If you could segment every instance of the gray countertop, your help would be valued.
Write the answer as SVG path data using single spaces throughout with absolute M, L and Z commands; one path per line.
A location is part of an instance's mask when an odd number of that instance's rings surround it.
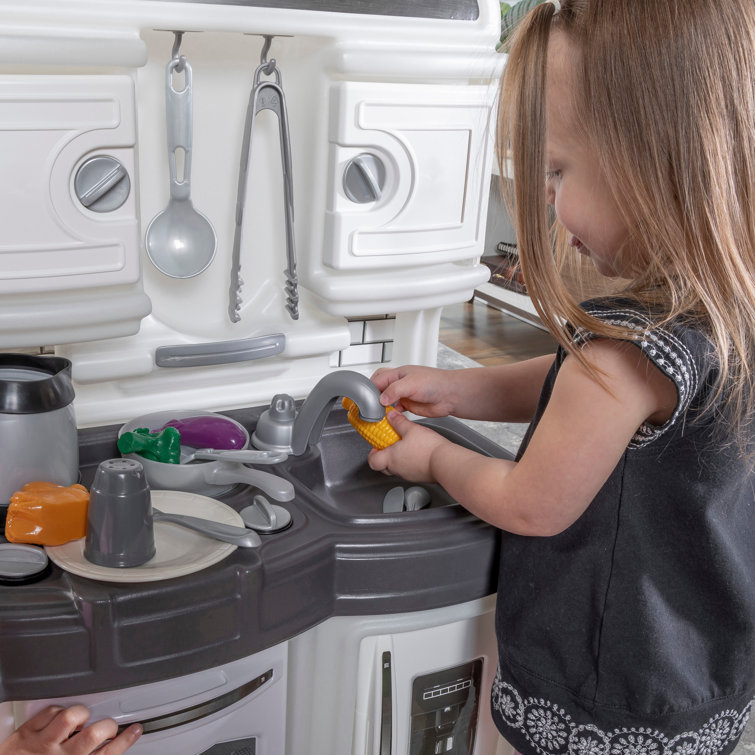
M 274 473 L 292 483 L 296 496 L 284 504 L 293 519 L 289 529 L 263 537 L 260 548 L 240 548 L 210 566 L 170 578 L 103 581 L 77 569 L 64 569 L 54 564 L 27 583 L 0 584 L 0 701 L 84 694 L 144 684 L 175 676 L 177 668 L 186 674 L 224 665 L 294 637 L 332 616 L 391 614 L 449 606 L 490 595 L 496 591 L 499 533 L 453 502 L 442 489 L 430 485 L 431 505 L 419 515 L 383 512 L 382 501 L 396 481 L 370 470 L 365 461 L 369 445 L 356 437 L 343 409 L 335 409 L 329 413 L 319 443 L 275 466 Z M 82 485 L 90 486 L 100 461 L 118 457 L 117 426 L 103 426 L 79 431 L 79 458 Z M 502 448 L 454 419 L 445 418 L 426 422 L 455 442 L 494 456 L 505 454 Z M 243 483 L 218 493 L 218 499 L 238 512 L 251 504 L 255 489 Z M 266 407 L 259 406 L 227 413 L 252 432 Z M 459 558 L 447 559 L 450 550 Z

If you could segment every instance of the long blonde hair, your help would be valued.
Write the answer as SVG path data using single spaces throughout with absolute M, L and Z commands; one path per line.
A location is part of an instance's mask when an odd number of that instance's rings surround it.
M 624 284 L 622 294 L 660 312 L 660 323 L 681 317 L 704 325 L 720 368 L 710 401 L 720 409 L 722 400 L 736 433 L 742 435 L 755 410 L 755 42 L 755 0 L 563 0 L 559 12 L 551 2 L 537 7 L 526 17 L 511 40 L 500 95 L 497 138 L 499 160 L 513 162 L 513 209 L 525 283 L 544 322 L 563 346 L 579 357 L 562 325 L 564 321 L 608 337 L 631 338 L 630 333 L 594 320 L 581 310 L 561 279 L 559 261 L 567 251 L 564 237 L 549 230 L 544 181 L 545 82 L 548 43 L 552 29 L 562 30 L 581 53 L 575 63 L 579 90 L 571 93 L 615 198 L 633 232 L 632 247 L 642 248 L 641 272 Z

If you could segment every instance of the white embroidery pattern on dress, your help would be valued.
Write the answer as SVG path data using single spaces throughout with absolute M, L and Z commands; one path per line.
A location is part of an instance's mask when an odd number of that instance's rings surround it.
M 514 686 L 502 681 L 499 668 L 492 687 L 492 703 L 506 725 L 523 733 L 534 750 L 542 755 L 716 755 L 729 743 L 737 740 L 749 720 L 752 700 L 741 713 L 731 709 L 723 711 L 712 718 L 698 732 L 685 732 L 670 738 L 658 731 L 644 728 L 623 728 L 610 732 L 604 732 L 592 724 L 576 725 L 569 714 L 558 706 L 546 700 L 531 697 L 524 700 Z
M 645 423 L 637 431 L 629 444 L 629 448 L 638 448 L 646 445 L 659 437 L 675 423 L 677 419 L 687 408 L 698 387 L 698 375 L 695 361 L 687 346 L 669 330 L 657 327 L 653 321 L 644 313 L 628 308 L 624 309 L 608 310 L 598 308 L 584 310 L 587 314 L 608 324 L 636 331 L 634 339 L 643 352 L 675 383 L 679 394 L 679 400 L 672 416 L 663 426 L 655 426 Z M 576 346 L 583 346 L 596 335 L 583 328 L 577 328 L 571 337 Z

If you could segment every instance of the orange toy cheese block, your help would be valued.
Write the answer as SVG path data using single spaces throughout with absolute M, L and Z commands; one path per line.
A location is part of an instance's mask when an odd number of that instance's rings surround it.
M 67 487 L 48 482 L 36 481 L 28 483 L 12 495 L 8 509 L 5 528 L 5 536 L 11 542 L 54 546 L 63 544 L 71 540 L 82 538 L 86 535 L 87 513 L 90 494 L 84 486 L 76 484 Z
M 378 449 L 384 449 L 401 439 L 399 435 L 390 424 L 387 418 L 387 414 L 394 409 L 390 406 L 386 407 L 386 414 L 379 422 L 368 422 L 360 418 L 358 406 L 350 399 L 345 397 L 342 400 L 342 405 L 347 411 L 347 418 L 360 435 L 364 438 L 374 447 Z

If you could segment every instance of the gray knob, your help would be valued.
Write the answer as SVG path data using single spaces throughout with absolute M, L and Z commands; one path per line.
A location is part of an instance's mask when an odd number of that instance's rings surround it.
M 119 161 L 112 157 L 102 155 L 87 160 L 78 170 L 74 180 L 74 189 L 77 197 L 82 205 L 95 212 L 108 212 L 118 209 L 128 198 L 130 191 L 130 180 L 126 169 Z
M 381 159 L 371 153 L 361 153 L 348 162 L 344 171 L 343 180 L 343 188 L 346 195 L 351 201 L 361 204 L 377 201 L 381 198 L 385 183 L 386 173 L 385 166 Z

